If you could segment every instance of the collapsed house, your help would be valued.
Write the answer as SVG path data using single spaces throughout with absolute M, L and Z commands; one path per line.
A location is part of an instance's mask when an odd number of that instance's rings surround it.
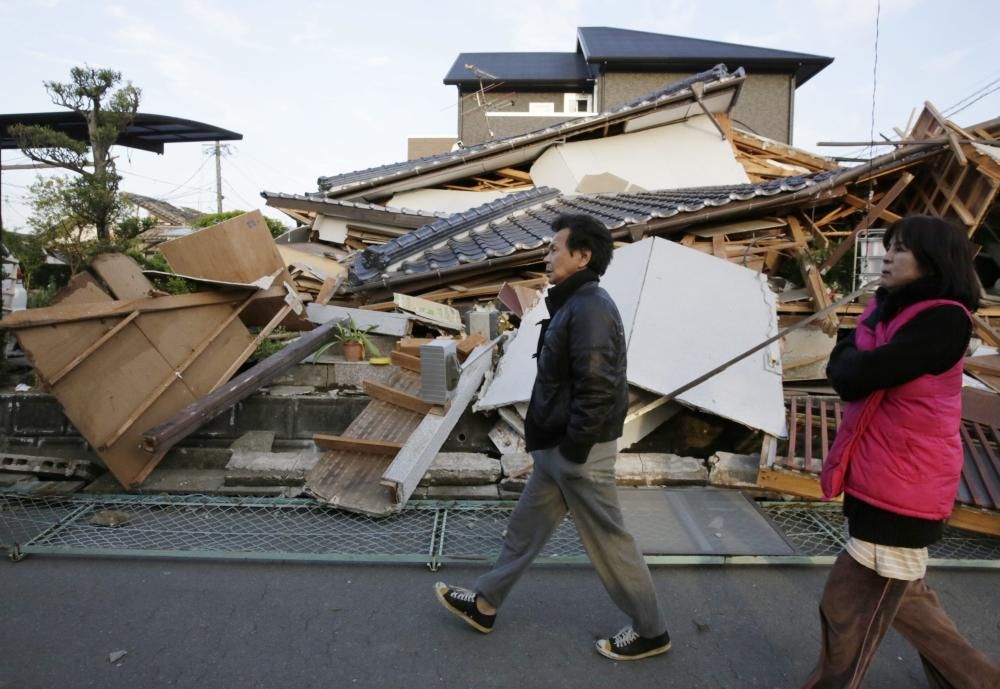
M 265 379 L 248 371 L 226 399 L 224 385 L 256 344 L 278 325 L 305 330 L 349 321 L 391 340 L 390 372 L 361 383 L 371 401 L 341 435 L 315 438 L 324 453 L 305 477 L 304 493 L 345 509 L 384 516 L 403 507 L 466 408 L 497 415 L 490 437 L 501 453 L 517 451 L 533 369 L 530 357 L 544 309 L 542 261 L 552 236 L 551 221 L 560 213 L 588 213 L 604 223 L 616 240 L 617 252 L 605 281 L 629 326 L 629 381 L 633 388 L 624 445 L 639 441 L 685 405 L 757 430 L 763 439 L 757 486 L 807 498 L 817 496 L 819 468 L 839 424 L 839 404 L 821 381 L 836 330 L 852 326 L 862 306 L 837 301 L 872 273 L 878 229 L 911 212 L 953 218 L 974 238 L 995 205 L 1000 182 L 999 119 L 963 130 L 928 105 L 889 153 L 852 168 L 735 127 L 731 115 L 748 77 L 721 65 L 604 112 L 584 115 L 548 127 L 405 162 L 320 178 L 316 193 L 261 192 L 266 203 L 302 223 L 282 238 L 250 244 L 242 237 L 195 249 L 205 230 L 162 244 L 161 250 L 176 273 L 202 281 L 209 290 L 187 298 L 150 295 L 147 288 L 97 297 L 74 310 L 38 310 L 2 324 L 16 331 L 40 375 L 93 447 L 105 452 L 122 441 L 138 459 L 117 471 L 111 452 L 101 455 L 126 487 L 138 484 L 162 455 L 164 438 L 177 439 Z M 998 371 L 994 354 L 970 358 L 966 368 L 986 390 L 971 408 L 963 434 L 969 460 L 956 520 L 968 528 L 1000 534 Z M 85 365 L 112 366 L 97 355 L 133 329 L 140 330 L 166 365 L 162 379 L 129 403 L 114 396 L 118 384 L 86 394 L 91 413 L 114 401 L 122 412 L 90 431 L 91 418 L 72 410 L 85 394 L 65 387 Z M 146 327 L 147 312 L 166 309 L 185 314 L 197 304 L 220 312 L 171 358 Z M 986 299 L 976 316 L 976 337 L 996 348 L 1000 303 Z M 828 283 L 832 269 L 856 252 L 862 257 L 837 295 Z M 213 358 L 199 385 L 177 384 L 200 356 Z M 77 344 L 50 361 L 52 344 L 34 333 Z M 252 268 L 233 271 L 234 256 L 257 256 Z M 258 214 L 227 222 L 262 225 Z M 229 349 L 214 341 L 232 328 Z M 790 267 L 799 288 L 780 275 Z M 253 336 L 244 329 L 250 324 L 264 327 Z M 64 330 L 85 319 L 88 329 Z M 185 393 L 161 402 L 176 387 Z

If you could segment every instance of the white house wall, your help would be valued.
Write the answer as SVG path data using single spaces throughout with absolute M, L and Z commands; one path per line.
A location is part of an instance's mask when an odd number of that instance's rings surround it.
M 632 133 L 596 140 L 568 143 L 550 147 L 533 164 L 530 171 L 534 185 L 554 187 L 567 194 L 576 194 L 583 177 L 608 173 L 626 180 L 639 190 L 660 190 L 704 186 L 743 184 L 750 182 L 744 169 L 736 160 L 730 143 L 723 139 L 707 116 L 700 115 L 681 122 Z
M 478 206 L 506 196 L 509 192 L 495 191 L 483 192 L 436 189 L 425 189 L 397 193 L 385 204 L 392 208 L 433 212 L 459 213 Z

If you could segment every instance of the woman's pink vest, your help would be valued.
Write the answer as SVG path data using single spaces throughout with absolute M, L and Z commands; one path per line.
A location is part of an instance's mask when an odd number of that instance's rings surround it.
M 963 463 L 963 451 L 960 438 L 962 373 L 963 363 L 961 359 L 941 375 L 923 375 L 899 386 L 876 391 L 864 399 L 846 404 L 840 428 L 820 476 L 824 498 L 832 499 L 845 492 L 872 505 L 898 514 L 932 520 L 943 520 L 951 514 Z M 890 341 L 902 326 L 924 310 L 941 305 L 962 305 L 952 300 L 927 300 L 905 307 L 887 323 L 878 323 L 874 330 L 862 323 L 876 307 L 873 299 L 859 319 L 855 337 L 856 347 L 862 351 L 869 351 Z

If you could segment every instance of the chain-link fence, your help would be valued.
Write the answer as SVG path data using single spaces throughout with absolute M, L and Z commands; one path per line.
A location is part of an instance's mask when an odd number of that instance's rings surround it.
M 440 502 L 414 501 L 393 517 L 372 517 L 350 513 L 307 499 L 241 498 L 206 496 L 29 496 L 0 493 L 0 546 L 6 546 L 15 559 L 31 553 L 93 555 L 427 563 L 432 569 L 445 562 L 492 563 L 498 552 L 513 504 L 498 502 Z M 651 556 L 650 563 L 796 562 L 827 563 L 843 548 L 846 524 L 837 505 L 784 502 L 759 504 L 760 509 L 796 552 L 794 557 L 734 558 L 678 554 Z M 972 566 L 1000 566 L 1000 539 L 947 528 L 945 538 L 929 550 L 933 563 Z M 568 516 L 552 536 L 538 560 L 543 563 L 581 563 L 587 560 L 572 521 Z

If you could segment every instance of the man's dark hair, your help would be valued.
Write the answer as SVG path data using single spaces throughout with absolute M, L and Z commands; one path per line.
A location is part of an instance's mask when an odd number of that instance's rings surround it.
M 883 237 L 883 245 L 888 248 L 893 238 L 912 253 L 918 264 L 937 285 L 935 297 L 956 300 L 971 310 L 977 308 L 980 299 L 981 289 L 975 271 L 973 259 L 973 246 L 963 229 L 951 222 L 937 217 L 925 215 L 910 215 L 897 221 L 888 229 Z
M 585 214 L 559 214 L 552 223 L 552 228 L 555 233 L 565 229 L 570 230 L 567 239 L 567 247 L 572 253 L 586 248 L 591 251 L 591 258 L 587 267 L 599 275 L 603 275 L 611 261 L 613 253 L 613 240 L 609 230 L 593 217 Z

